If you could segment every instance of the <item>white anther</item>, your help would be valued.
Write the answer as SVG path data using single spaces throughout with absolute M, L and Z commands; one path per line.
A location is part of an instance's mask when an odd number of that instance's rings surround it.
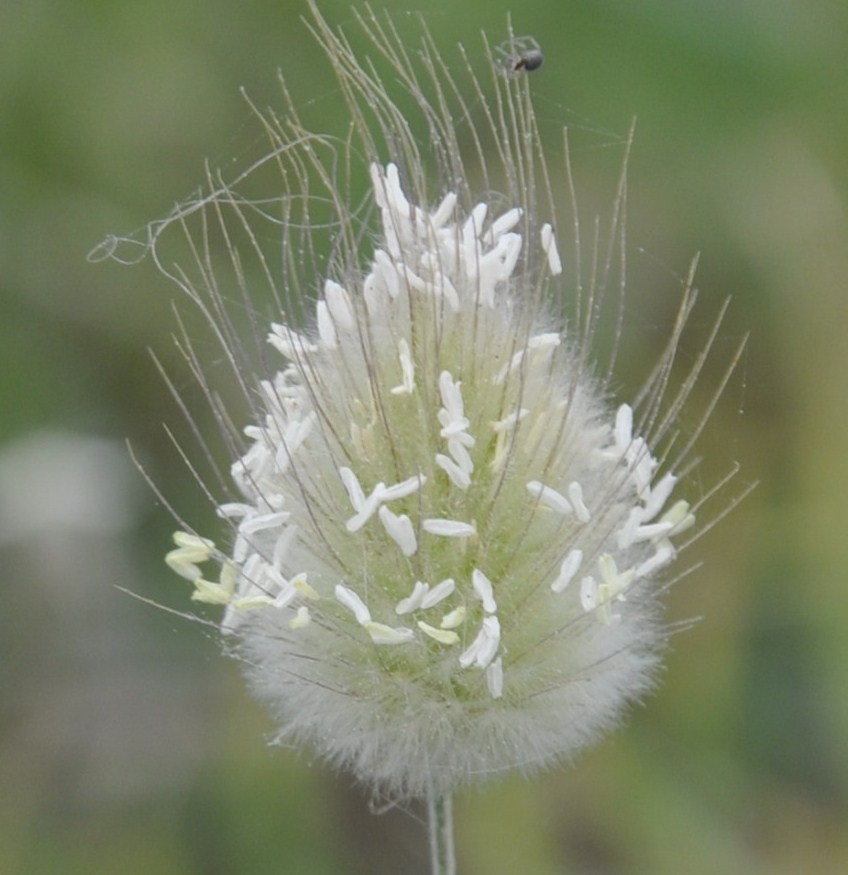
M 352 590 L 341 584 L 335 585 L 335 596 L 338 601 L 352 612 L 355 618 L 360 625 L 364 625 L 371 621 L 371 616 L 367 607 L 360 597 Z
M 397 543 L 404 555 L 408 557 L 414 554 L 417 549 L 417 541 L 414 528 L 408 514 L 396 515 L 384 505 L 379 510 L 379 517 L 388 535 Z
M 350 502 L 356 512 L 361 510 L 365 502 L 365 496 L 360 483 L 354 472 L 349 468 L 340 466 L 339 471 L 340 476 L 348 494 Z
M 463 226 L 462 231 L 463 236 L 468 235 L 474 238 L 480 238 L 488 210 L 488 205 L 483 202 L 476 204 Z
M 574 512 L 574 508 L 566 497 L 552 488 L 545 485 L 538 481 L 531 481 L 526 484 L 526 488 L 532 497 L 536 499 L 542 505 L 548 508 L 564 515 L 570 514 Z
M 429 585 L 421 581 L 416 581 L 411 595 L 399 601 L 396 606 L 395 611 L 398 615 L 402 615 L 410 613 L 422 607 L 424 598 L 429 592 Z
M 523 211 L 519 208 L 512 208 L 504 213 L 493 221 L 489 229 L 483 236 L 483 242 L 489 245 L 493 245 L 498 238 L 504 234 L 510 231 L 517 225 L 521 218 Z
M 579 482 L 575 481 L 568 486 L 568 499 L 578 518 L 581 522 L 586 523 L 590 521 L 591 517 L 590 512 L 583 499 L 583 492 L 582 487 Z
M 385 486 L 381 481 L 375 487 L 371 494 L 366 498 L 358 512 L 346 522 L 346 528 L 348 532 L 355 533 L 365 525 L 378 509 L 384 497 Z
M 675 550 L 670 544 L 666 543 L 658 548 L 653 555 L 636 567 L 635 574 L 637 578 L 648 577 L 668 564 L 675 558 Z
M 383 486 L 381 493 L 381 501 L 390 501 L 406 497 L 420 490 L 426 482 L 426 477 L 421 474 L 417 474 L 401 482 L 388 487 Z
M 455 486 L 463 491 L 468 489 L 471 483 L 471 478 L 454 460 L 442 454 L 436 454 L 435 457 L 436 464 L 444 471 Z
M 502 658 L 500 656 L 487 666 L 485 673 L 487 687 L 490 694 L 494 699 L 500 699 L 503 695 L 503 685 L 504 675 L 503 671 Z
M 552 275 L 556 276 L 562 273 L 562 262 L 558 251 L 557 242 L 552 227 L 549 223 L 545 223 L 541 229 L 541 242 L 542 248 L 547 257 L 549 269 Z
M 461 538 L 473 537 L 476 533 L 475 527 L 471 524 L 454 520 L 433 518 L 423 520 L 422 527 L 425 531 L 431 534 L 443 537 Z
M 441 228 L 446 223 L 453 213 L 457 202 L 457 195 L 453 192 L 448 192 L 444 197 L 439 205 L 431 215 L 430 221 L 434 230 Z
M 623 403 L 618 409 L 616 415 L 614 433 L 616 447 L 620 452 L 624 453 L 631 443 L 632 439 L 633 413 L 629 405 Z
M 472 643 L 459 657 L 460 667 L 467 668 L 473 664 L 479 668 L 486 668 L 493 660 L 500 644 L 500 625 L 497 616 L 489 615 L 484 618 L 481 629 Z
M 561 564 L 559 575 L 551 585 L 552 592 L 559 593 L 564 591 L 575 576 L 579 570 L 583 560 L 583 552 L 579 549 L 571 549 Z
M 662 509 L 670 496 L 677 481 L 677 477 L 669 472 L 664 475 L 659 481 L 651 487 L 649 496 L 645 502 L 643 521 L 648 522 L 654 518 Z
M 422 597 L 420 605 L 422 609 L 427 609 L 434 606 L 450 596 L 455 591 L 455 581 L 451 578 L 447 578 L 434 586 Z
M 497 609 L 497 605 L 494 598 L 492 582 L 489 579 L 483 572 L 475 568 L 472 572 L 472 585 L 477 595 L 483 603 L 484 611 L 489 614 L 495 613 Z

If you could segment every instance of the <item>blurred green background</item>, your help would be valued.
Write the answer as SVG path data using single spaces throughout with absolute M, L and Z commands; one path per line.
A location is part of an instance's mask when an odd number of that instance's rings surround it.
M 305 0 L 133 0 L 5 0 L 0 6 L 0 548 L 5 602 L 0 610 L 0 873 L 150 874 L 426 873 L 420 811 L 368 812 L 368 798 L 305 754 L 264 746 L 271 723 L 248 698 L 235 667 L 203 629 L 129 599 L 116 584 L 183 609 L 187 594 L 161 563 L 173 523 L 129 462 L 124 439 L 193 521 L 210 514 L 168 443 L 161 423 L 180 420 L 146 349 L 173 363 L 171 302 L 176 293 L 148 266 L 90 265 L 85 254 L 109 232 L 129 233 L 163 214 L 202 181 L 203 161 L 226 165 L 256 130 L 238 88 L 243 85 L 259 105 L 279 105 L 276 69 L 306 106 L 334 106 L 332 77 L 301 22 Z M 713 875 L 830 875 L 848 870 L 848 477 L 845 448 L 848 431 L 848 6 L 841 0 L 523 0 L 385 4 L 402 21 L 421 11 L 438 42 L 478 47 L 481 28 L 499 42 L 511 9 L 516 32 L 536 35 L 547 59 L 531 83 L 544 126 L 569 124 L 586 146 L 573 156 L 581 192 L 611 191 L 615 177 L 595 178 L 595 155 L 640 118 L 630 172 L 628 223 L 634 278 L 628 297 L 628 326 L 648 350 L 666 337 L 681 276 L 697 250 L 704 324 L 728 293 L 734 302 L 717 344 L 725 359 L 750 327 L 753 337 L 701 447 L 713 477 L 738 460 L 744 469 L 736 491 L 757 480 L 760 488 L 692 551 L 706 565 L 672 591 L 669 618 L 704 617 L 694 629 L 673 639 L 661 688 L 623 727 L 575 764 L 538 778 L 501 780 L 459 798 L 458 838 L 463 875 Z M 348 3 L 325 0 L 321 6 L 330 23 L 355 29 Z M 719 381 L 714 367 L 700 392 Z

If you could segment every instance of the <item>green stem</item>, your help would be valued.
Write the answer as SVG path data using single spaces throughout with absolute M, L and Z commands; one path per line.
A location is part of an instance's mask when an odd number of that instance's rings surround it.
M 456 866 L 453 829 L 453 821 L 452 798 L 450 793 L 438 794 L 432 789 L 427 799 L 428 813 L 428 821 L 432 875 L 456 875 Z

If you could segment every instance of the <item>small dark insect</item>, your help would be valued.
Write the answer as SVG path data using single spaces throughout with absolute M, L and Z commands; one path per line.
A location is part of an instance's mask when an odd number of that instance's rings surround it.
M 494 48 L 498 65 L 502 72 L 510 78 L 514 78 L 524 73 L 528 73 L 536 70 L 543 64 L 544 58 L 537 40 L 530 36 L 512 37 Z

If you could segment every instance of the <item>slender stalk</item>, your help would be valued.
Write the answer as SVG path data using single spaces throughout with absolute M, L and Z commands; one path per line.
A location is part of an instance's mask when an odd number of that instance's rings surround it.
M 456 875 L 456 866 L 454 842 L 452 797 L 450 793 L 438 794 L 432 789 L 427 799 L 428 815 L 428 822 L 432 875 Z

